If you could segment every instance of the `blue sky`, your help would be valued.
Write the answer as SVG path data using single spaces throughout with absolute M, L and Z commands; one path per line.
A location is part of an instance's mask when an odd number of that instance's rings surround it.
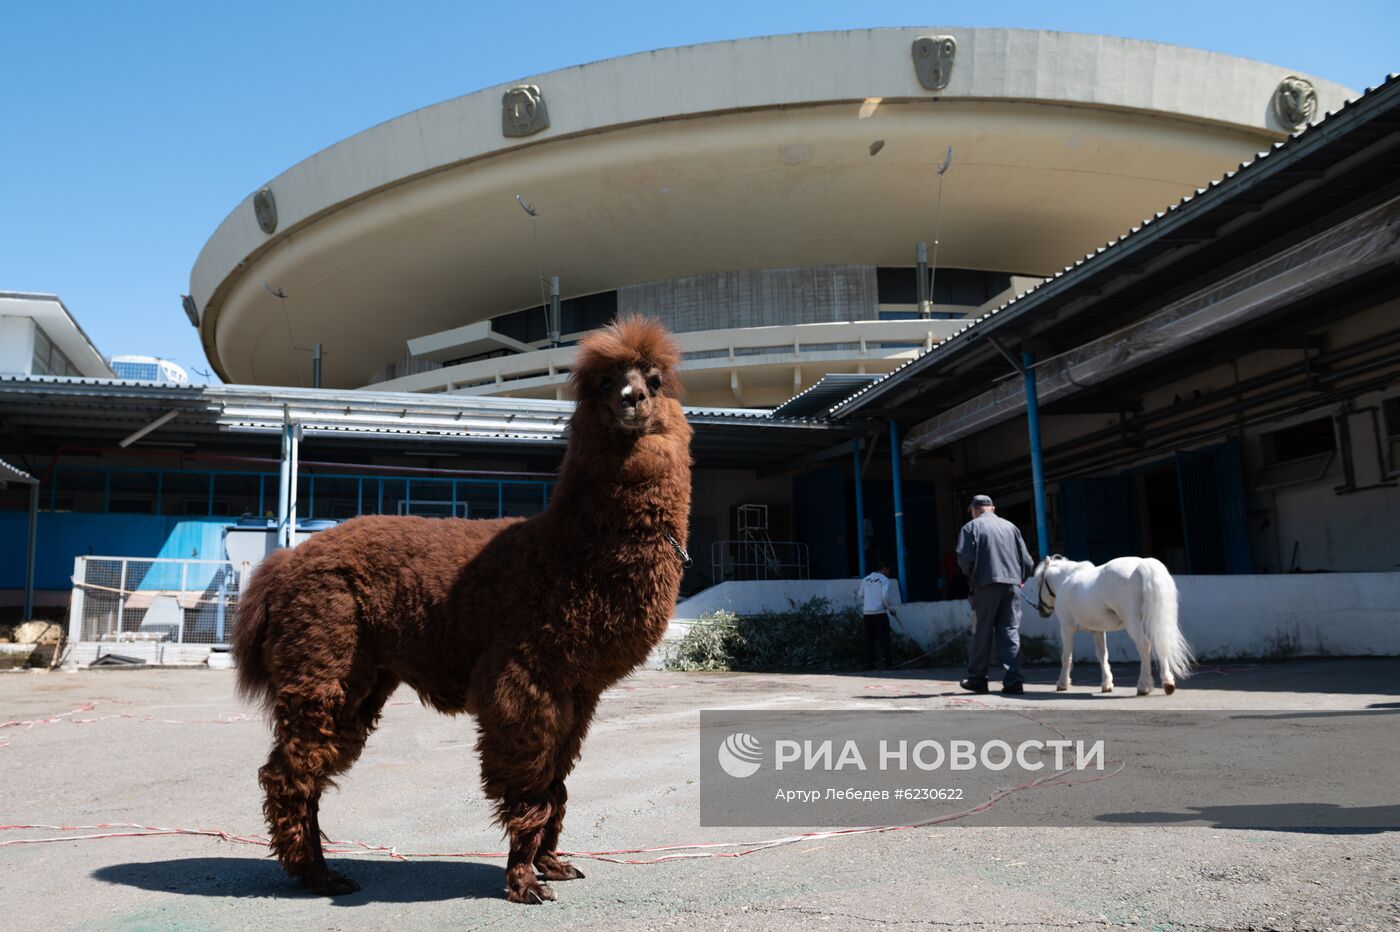
M 845 2 L 568 3 L 268 2 L 88 2 L 0 0 L 0 289 L 58 293 L 105 353 L 144 352 L 170 357 L 192 369 L 207 369 L 197 336 L 178 306 L 196 254 L 216 226 L 243 197 L 304 157 L 362 129 L 410 110 L 528 74 L 659 47 L 766 34 L 905 25 L 1002 26 L 1102 33 L 1179 44 L 1262 60 L 1359 88 L 1379 83 L 1388 71 L 1400 70 L 1399 2 L 1173 2 L 1015 3 Z

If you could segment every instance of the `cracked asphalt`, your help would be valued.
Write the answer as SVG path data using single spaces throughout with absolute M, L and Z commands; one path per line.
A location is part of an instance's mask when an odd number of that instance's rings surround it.
M 1400 831 L 1268 831 L 1216 825 L 1103 825 L 1075 828 L 986 827 L 971 819 L 942 827 L 817 840 L 734 858 L 633 865 L 580 861 L 586 879 L 555 884 L 558 902 L 523 908 L 502 899 L 502 859 L 442 855 L 501 850 L 502 843 L 479 789 L 471 719 L 439 717 L 400 691 L 360 761 L 322 803 L 322 825 L 332 838 L 440 855 L 398 861 L 380 854 L 333 855 L 334 867 L 362 882 L 362 892 L 330 901 L 303 894 L 258 847 L 207 836 L 162 835 L 0 846 L 0 907 L 10 928 L 157 929 L 359 929 L 406 928 L 525 929 L 1055 928 L 1105 926 L 1151 929 L 1394 928 L 1400 923 Z M 120 822 L 254 834 L 262 831 L 256 773 L 269 745 L 266 725 L 234 696 L 230 671 L 146 670 L 0 674 L 0 722 L 42 722 L 0 728 L 0 823 L 81 826 Z M 563 846 L 588 851 L 702 841 L 760 840 L 791 833 L 783 829 L 704 828 L 698 824 L 698 710 L 728 708 L 944 708 L 958 694 L 955 670 L 865 676 L 639 673 L 606 695 L 574 776 Z M 1074 694 L 1055 696 L 1050 668 L 1032 668 L 1027 699 L 986 697 L 987 703 L 1042 707 L 1077 699 L 1104 708 L 1350 711 L 1400 709 L 1394 659 L 1299 661 L 1207 669 L 1172 696 L 1134 697 L 1132 667 L 1118 669 L 1119 690 L 1109 697 L 1094 694 L 1094 670 L 1077 667 Z M 5 828 L 0 843 L 82 833 Z

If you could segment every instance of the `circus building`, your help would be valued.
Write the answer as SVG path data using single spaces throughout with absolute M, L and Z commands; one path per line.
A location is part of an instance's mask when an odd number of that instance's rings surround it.
M 261 556 L 359 514 L 525 518 L 549 507 L 573 409 L 568 380 L 577 341 L 622 314 L 643 313 L 662 320 L 679 341 L 694 462 L 687 568 L 676 619 L 822 597 L 841 602 L 875 560 L 894 567 L 908 623 L 927 636 L 958 591 L 946 558 L 972 493 L 990 494 L 1036 550 L 1099 562 L 1119 554 L 1155 556 L 1182 580 L 1194 645 L 1252 656 L 1264 639 L 1329 653 L 1383 652 L 1400 624 L 1400 556 L 1392 530 L 1400 508 L 1400 181 L 1400 85 L 1394 77 L 1360 93 L 1292 68 L 1135 40 L 1048 32 L 928 27 L 756 38 L 643 53 L 524 78 L 417 110 L 339 142 L 259 185 L 212 233 L 195 262 L 183 308 L 222 384 L 193 385 L 148 360 L 104 360 L 52 297 L 11 294 L 7 333 L 47 332 L 75 372 L 26 343 L 0 371 L 0 462 L 0 615 L 22 602 L 62 612 L 89 659 L 113 648 L 175 659 L 227 641 L 229 605 Z M 1306 631 L 1269 609 L 1278 586 L 1307 611 Z
M 1150 42 L 1025 30 L 926 28 L 802 34 L 672 48 L 576 66 L 485 89 L 412 112 L 338 142 L 270 180 L 236 207 L 210 237 L 193 268 L 187 310 L 220 377 L 238 383 L 311 386 L 318 345 L 321 386 L 407 392 L 563 398 L 573 342 L 621 312 L 655 314 L 680 336 L 691 403 L 770 409 L 831 373 L 882 376 L 964 325 L 1344 101 L 1346 88 L 1268 64 Z

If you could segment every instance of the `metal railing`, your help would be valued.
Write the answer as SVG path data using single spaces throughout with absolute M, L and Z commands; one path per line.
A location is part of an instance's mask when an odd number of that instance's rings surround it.
M 69 642 L 172 644 L 219 646 L 228 644 L 248 563 L 236 566 L 229 561 L 91 556 L 75 557 L 69 624 Z
M 839 353 L 848 356 L 852 363 L 888 361 L 882 371 L 922 349 L 927 349 L 966 326 L 966 321 L 917 319 L 814 323 L 681 332 L 672 335 L 684 357 L 683 370 L 760 365 L 765 358 L 785 362 L 815 353 Z M 539 348 L 528 352 L 487 358 L 367 385 L 375 391 L 456 392 L 468 394 L 495 394 L 509 384 L 509 390 L 563 385 L 568 379 L 576 347 Z
M 729 580 L 804 579 L 810 578 L 808 548 L 805 543 L 793 541 L 775 541 L 764 539 L 726 540 L 713 542 L 711 550 L 713 580 L 716 584 Z
M 402 500 L 397 503 L 397 512 L 398 516 L 444 517 L 467 518 L 471 517 L 469 502 L 463 501 L 459 502 L 449 501 L 421 500 Z

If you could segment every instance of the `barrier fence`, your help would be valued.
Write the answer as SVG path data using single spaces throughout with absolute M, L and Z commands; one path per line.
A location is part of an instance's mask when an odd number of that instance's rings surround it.
M 131 644 L 225 646 L 230 638 L 238 600 L 249 565 L 210 560 L 81 556 L 75 558 L 69 625 L 70 643 Z
M 809 579 L 809 561 L 807 544 L 794 541 L 775 541 L 764 538 L 716 541 L 711 545 L 712 579 L 715 584 L 732 580 Z

